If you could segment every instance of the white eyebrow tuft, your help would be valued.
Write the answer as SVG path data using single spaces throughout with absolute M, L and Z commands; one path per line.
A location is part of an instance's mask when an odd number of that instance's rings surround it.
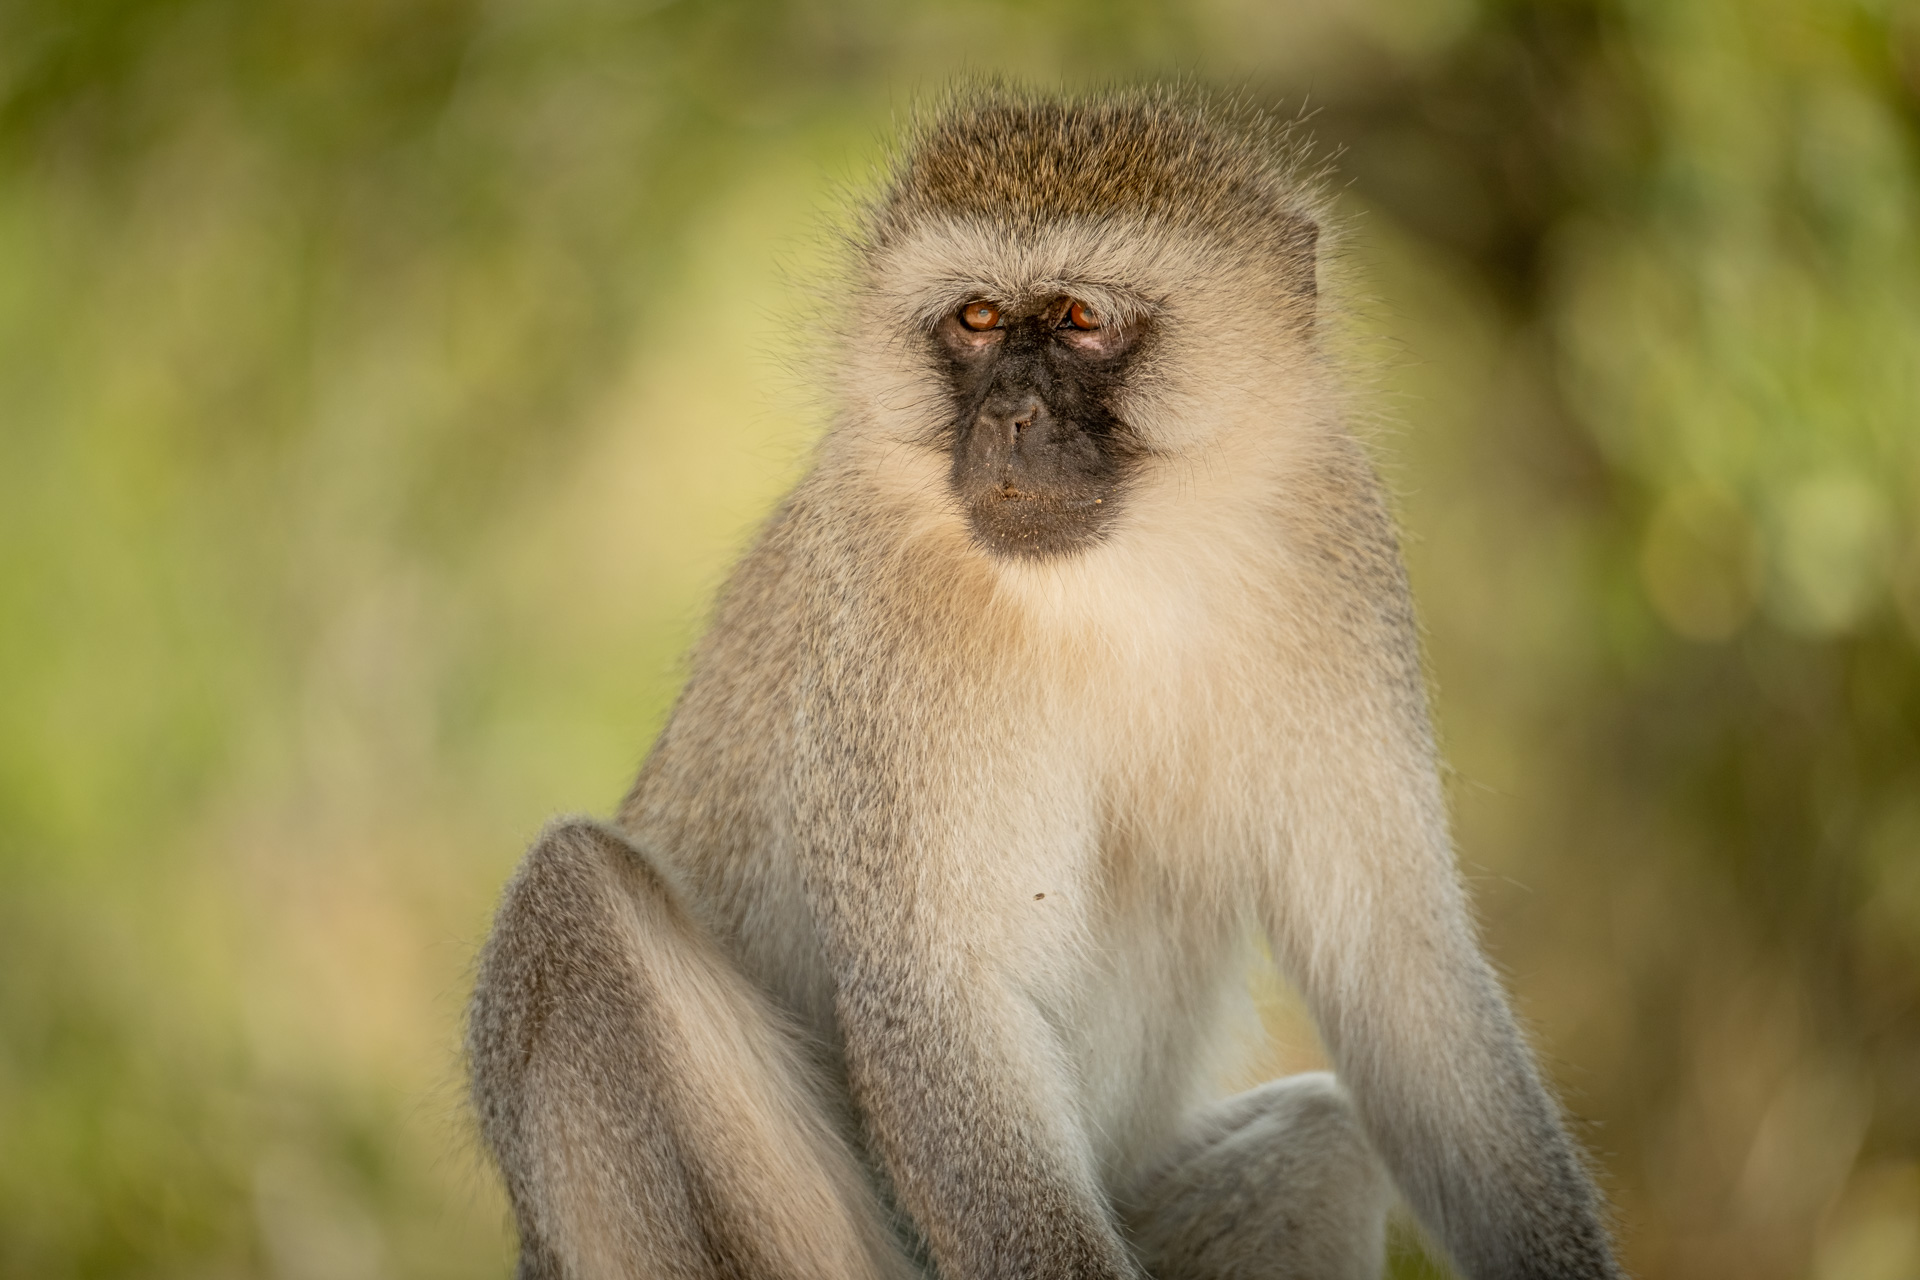
M 873 263 L 875 295 L 894 300 L 896 324 L 927 330 L 968 302 L 982 299 L 1012 307 L 1061 296 L 1071 296 L 1121 323 L 1145 319 L 1167 311 L 1169 296 L 1193 277 L 1193 264 L 1209 256 L 1169 229 L 1126 222 L 1062 223 L 1019 237 L 972 219 L 954 218 L 929 222 L 917 234 L 883 252 Z

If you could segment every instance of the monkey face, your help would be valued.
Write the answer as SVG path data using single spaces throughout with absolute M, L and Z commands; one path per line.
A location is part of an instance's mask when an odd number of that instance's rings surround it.
M 1139 437 L 1113 410 L 1129 368 L 1149 334 L 1147 321 L 1108 322 L 1088 305 L 1070 297 L 1059 296 L 1016 306 L 978 298 L 937 321 L 931 340 L 952 392 L 953 416 L 944 442 L 951 453 L 950 481 L 978 542 L 993 554 L 1033 559 L 1061 556 L 1089 547 L 1105 535 L 1125 494 L 1128 479 L 1146 452 Z

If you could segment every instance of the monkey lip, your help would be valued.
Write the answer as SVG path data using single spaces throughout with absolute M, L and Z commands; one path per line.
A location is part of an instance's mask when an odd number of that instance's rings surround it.
M 1105 495 L 1097 496 L 1074 495 L 1022 489 L 1008 481 L 981 497 L 984 502 L 1024 503 L 1043 504 L 1060 510 L 1087 510 L 1104 505 Z

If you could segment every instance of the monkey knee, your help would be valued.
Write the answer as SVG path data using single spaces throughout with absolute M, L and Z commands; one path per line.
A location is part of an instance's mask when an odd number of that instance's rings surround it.
M 1290 1143 L 1313 1149 L 1330 1158 L 1344 1160 L 1364 1159 L 1371 1164 L 1377 1164 L 1350 1094 L 1330 1072 L 1312 1072 L 1282 1079 L 1264 1087 L 1268 1102 L 1252 1123 L 1271 1126 L 1286 1134 Z
M 1378 1171 L 1380 1166 L 1371 1149 L 1350 1095 L 1331 1072 L 1310 1072 L 1278 1079 L 1222 1101 L 1196 1119 L 1183 1146 L 1161 1167 L 1168 1168 L 1205 1156 L 1206 1151 L 1226 1145 L 1269 1145 L 1277 1143 L 1302 1160 Z
M 476 1008 L 505 994 L 497 989 L 502 980 L 540 972 L 543 990 L 590 995 L 597 966 L 611 962 L 615 969 L 630 949 L 621 943 L 635 917 L 665 907 L 664 890 L 637 850 L 613 831 L 590 821 L 575 819 L 552 823 L 534 844 L 507 885 L 481 959 Z
M 1326 1203 L 1358 1221 L 1376 1218 L 1382 1223 L 1394 1193 L 1390 1178 L 1368 1138 L 1350 1095 L 1332 1074 L 1315 1071 L 1272 1083 L 1269 1106 L 1254 1123 L 1256 1140 L 1274 1143 L 1286 1152 L 1285 1161 L 1319 1186 Z
M 496 937 L 504 932 L 553 941 L 605 916 L 620 883 L 645 870 L 637 851 L 624 839 L 601 824 L 583 819 L 564 819 L 549 824 L 524 858 L 506 887 L 494 927 Z
M 1138 1249 L 1157 1280 L 1283 1280 L 1374 1280 L 1384 1263 L 1385 1219 L 1393 1194 L 1390 1180 L 1368 1142 L 1350 1097 L 1331 1074 L 1314 1073 L 1282 1079 L 1230 1099 L 1202 1118 L 1200 1139 L 1149 1178 L 1127 1212 Z
M 606 1021 L 605 1011 L 630 1003 L 632 948 L 622 936 L 623 880 L 632 878 L 639 856 L 613 832 L 590 822 L 574 820 L 551 824 L 527 854 L 505 890 L 481 957 L 469 1014 L 467 1044 L 472 1086 L 490 1142 L 504 1141 L 501 1125 L 510 1125 L 528 1071 L 543 1043 L 556 1037 L 571 1040 L 593 1039 L 593 1027 Z

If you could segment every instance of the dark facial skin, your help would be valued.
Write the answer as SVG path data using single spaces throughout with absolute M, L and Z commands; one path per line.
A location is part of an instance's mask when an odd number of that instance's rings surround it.
M 1146 452 L 1135 434 L 1110 408 L 1148 332 L 1145 323 L 1113 324 L 1064 295 L 1018 308 L 977 300 L 942 319 L 935 327 L 932 344 L 950 381 L 955 411 L 951 436 L 951 483 L 982 546 L 995 554 L 1041 560 L 1082 550 L 1104 537 L 1122 499 L 1128 478 Z

